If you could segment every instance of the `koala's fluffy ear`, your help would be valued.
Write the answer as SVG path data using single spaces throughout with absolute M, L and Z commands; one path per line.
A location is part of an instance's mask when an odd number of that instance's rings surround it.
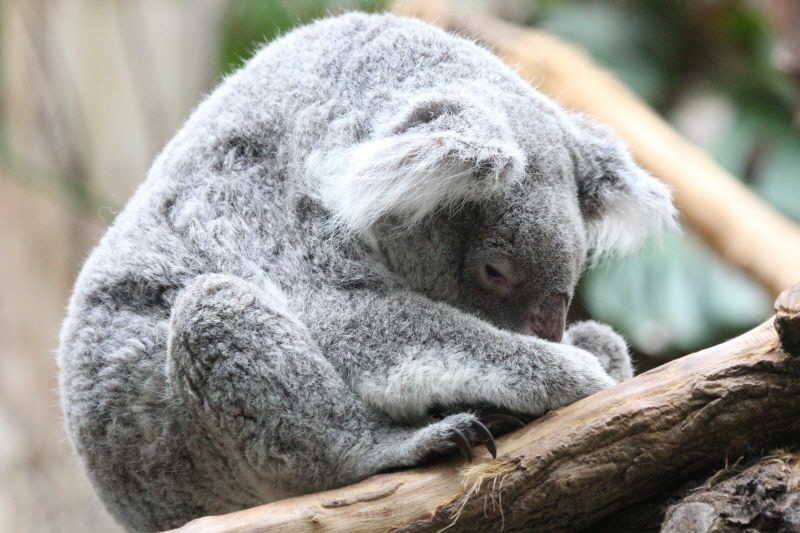
M 596 259 L 617 252 L 627 251 L 637 245 L 648 231 L 675 227 L 676 211 L 672 203 L 670 189 L 663 183 L 650 175 L 636 164 L 626 146 L 607 128 L 586 117 L 576 114 L 572 116 L 576 126 L 574 133 L 578 141 L 576 153 L 576 167 L 579 199 L 586 226 L 590 257 Z
M 336 221 L 355 231 L 366 231 L 384 215 L 397 215 L 408 224 L 413 224 L 440 207 L 457 205 L 466 201 L 483 199 L 512 180 L 520 178 L 524 167 L 524 155 L 513 142 L 503 140 L 511 138 L 496 121 L 491 121 L 488 115 L 464 98 L 433 96 L 413 101 L 403 112 L 379 125 L 373 138 L 344 151 L 310 158 L 307 166 L 323 202 L 333 213 Z

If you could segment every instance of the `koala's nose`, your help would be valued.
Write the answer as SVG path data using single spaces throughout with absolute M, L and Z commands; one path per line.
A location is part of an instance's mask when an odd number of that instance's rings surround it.
M 528 320 L 522 325 L 521 330 L 522 333 L 536 336 L 549 341 L 558 342 L 562 339 L 565 327 L 568 297 L 563 294 L 558 293 L 554 293 L 546 296 L 538 301 L 532 306 Z

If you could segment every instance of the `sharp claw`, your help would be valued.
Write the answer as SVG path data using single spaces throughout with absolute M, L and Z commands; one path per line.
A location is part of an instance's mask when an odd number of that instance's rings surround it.
M 488 428 L 484 424 L 479 421 L 475 421 L 474 428 L 478 435 L 478 439 L 482 442 L 495 460 L 497 457 L 497 453 L 496 444 L 494 438 Z
M 501 413 L 494 413 L 483 416 L 481 419 L 483 423 L 488 425 L 503 424 L 511 425 L 517 428 L 524 426 L 524 422 L 514 416 Z
M 452 429 L 452 438 L 453 442 L 457 445 L 462 454 L 464 455 L 468 462 L 472 462 L 474 457 L 472 447 L 464 434 L 456 429 Z

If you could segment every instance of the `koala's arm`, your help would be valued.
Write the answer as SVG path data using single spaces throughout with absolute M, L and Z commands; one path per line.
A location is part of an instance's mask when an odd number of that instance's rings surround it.
M 491 405 L 530 415 L 536 415 L 573 402 L 617 382 L 603 369 L 599 358 L 579 347 L 551 342 L 498 329 L 474 316 L 411 292 L 402 291 L 379 294 L 365 292 L 350 293 L 338 303 L 335 298 L 317 309 L 328 311 L 314 319 L 312 329 L 316 329 L 326 354 L 362 399 L 398 420 L 412 420 L 425 416 L 431 409 L 475 405 Z
M 352 482 L 384 470 L 413 465 L 428 458 L 460 448 L 456 435 L 472 443 L 492 441 L 474 413 L 455 413 L 435 422 L 413 425 L 396 423 L 384 412 L 363 402 L 343 379 L 341 373 L 321 352 L 308 327 L 295 317 L 282 291 L 270 282 L 257 284 L 224 273 L 198 276 L 180 294 L 172 311 L 167 370 L 170 389 L 181 414 L 180 426 L 214 441 L 210 449 L 201 445 L 192 451 L 195 461 L 214 475 L 237 481 L 224 485 L 225 498 L 241 507 L 258 505 L 267 500 L 324 489 Z

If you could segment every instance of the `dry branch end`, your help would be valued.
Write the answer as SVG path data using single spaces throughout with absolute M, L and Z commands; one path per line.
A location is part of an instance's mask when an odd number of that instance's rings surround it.
M 775 326 L 779 336 L 782 348 L 786 353 L 796 357 L 800 357 L 800 284 L 798 284 L 781 292 L 775 303 Z

